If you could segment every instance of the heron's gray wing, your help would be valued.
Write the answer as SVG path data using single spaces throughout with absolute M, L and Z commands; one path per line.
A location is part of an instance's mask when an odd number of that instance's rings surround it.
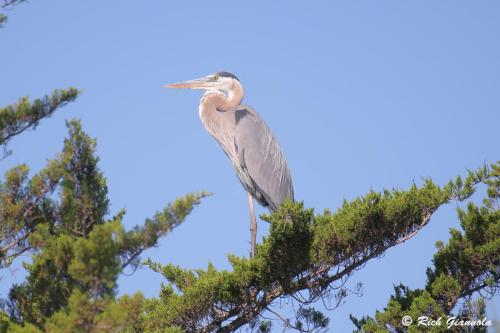
M 240 106 L 235 112 L 235 149 L 240 168 L 237 172 L 240 179 L 243 185 L 262 205 L 267 206 L 273 211 L 287 198 L 294 199 L 293 186 L 290 172 L 283 153 L 277 141 L 268 126 L 258 114 L 251 108 L 247 106 Z

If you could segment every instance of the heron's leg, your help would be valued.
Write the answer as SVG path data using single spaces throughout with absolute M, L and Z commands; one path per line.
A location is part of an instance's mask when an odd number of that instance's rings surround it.
M 257 229 L 257 224 L 254 211 L 253 199 L 252 195 L 248 192 L 247 191 L 247 196 L 249 204 L 251 221 L 250 229 L 251 235 L 251 256 L 252 258 L 255 254 L 256 239 Z

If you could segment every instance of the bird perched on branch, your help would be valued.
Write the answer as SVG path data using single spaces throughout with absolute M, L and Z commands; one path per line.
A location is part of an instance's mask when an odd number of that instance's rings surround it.
M 251 221 L 250 227 L 251 235 L 251 255 L 255 255 L 257 224 L 254 211 L 253 199 L 273 211 L 287 199 L 294 200 L 294 195 L 291 175 L 283 153 L 277 141 L 264 121 L 254 109 L 249 106 L 241 104 L 244 94 L 243 86 L 236 76 L 227 72 L 218 72 L 201 78 L 167 85 L 164 87 L 173 88 L 185 88 L 206 90 L 199 103 L 199 114 L 204 127 L 219 144 L 229 158 L 236 173 L 247 194 L 250 209 Z

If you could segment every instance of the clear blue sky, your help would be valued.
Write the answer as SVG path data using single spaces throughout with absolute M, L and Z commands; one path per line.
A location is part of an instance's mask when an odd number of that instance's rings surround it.
M 97 139 L 101 167 L 107 177 L 112 213 L 127 208 L 126 226 L 131 228 L 175 198 L 191 191 L 206 190 L 216 193 L 192 212 L 187 222 L 161 241 L 158 247 L 144 254 L 161 263 L 171 262 L 190 268 L 204 267 L 210 261 L 220 268 L 228 268 L 227 253 L 248 254 L 249 218 L 246 197 L 225 156 L 203 128 L 197 113 L 200 92 L 165 90 L 160 85 L 225 70 L 235 73 L 246 87 L 245 103 L 253 106 L 269 124 L 281 144 L 291 168 L 297 198 L 320 213 L 324 208 L 337 209 L 344 198 L 351 199 L 372 189 L 405 188 L 427 176 L 442 184 L 454 176 L 499 158 L 500 90 L 500 3 L 496 1 L 286 1 L 252 1 L 247 3 L 232 1 L 57 1 L 30 1 L 9 12 L 9 22 L 0 32 L 0 105 L 15 102 L 20 95 L 40 96 L 56 88 L 74 86 L 84 90 L 84 95 L 33 131 L 22 135 L 12 142 L 13 155 L 0 163 L 0 173 L 18 163 L 27 163 L 36 172 L 61 149 L 66 132 L 64 119 L 80 118 L 86 131 Z M 333 331 L 344 332 L 354 329 L 347 316 L 372 314 L 386 304 L 393 285 L 402 282 L 414 288 L 425 285 L 425 268 L 430 265 L 436 240 L 447 239 L 449 228 L 458 226 L 452 203 L 436 214 L 428 227 L 410 241 L 387 252 L 383 258 L 371 262 L 351 278 L 351 286 L 361 280 L 364 284 L 364 297 L 350 296 L 344 306 L 330 314 Z M 143 292 L 148 296 L 157 296 L 162 278 L 147 269 L 119 279 L 119 293 Z M 5 296 L 11 283 L 23 279 L 22 269 L 14 273 L 3 271 L 0 296 Z M 264 236 L 268 229 L 261 223 L 259 233 Z

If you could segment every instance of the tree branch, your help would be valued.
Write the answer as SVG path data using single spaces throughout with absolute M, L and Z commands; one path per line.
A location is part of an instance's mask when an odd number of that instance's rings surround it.
M 31 104 L 27 96 L 22 98 L 14 105 L 4 107 L 0 108 L 0 146 L 5 145 L 15 136 L 30 128 L 34 128 L 39 124 L 40 120 L 51 115 L 59 108 L 76 99 L 79 94 L 78 90 L 74 88 L 70 88 L 66 90 L 55 90 L 50 97 L 47 94 L 44 98 L 34 100 Z
M 357 269 L 361 267 L 370 260 L 377 257 L 393 246 L 403 243 L 416 235 L 430 220 L 432 213 L 426 212 L 422 218 L 421 224 L 414 230 L 408 233 L 391 243 L 374 251 L 370 254 L 344 268 L 343 270 L 333 275 L 325 276 L 333 267 L 341 264 L 341 262 L 332 262 L 310 273 L 305 277 L 299 280 L 293 290 L 286 294 L 293 294 L 305 290 L 328 286 L 331 283 L 349 275 Z M 246 324 L 254 319 L 276 299 L 285 295 L 281 286 L 277 286 L 269 292 L 259 301 L 256 297 L 241 307 L 225 314 L 224 316 L 209 324 L 205 329 L 199 332 L 211 332 L 217 329 L 217 332 L 232 332 Z M 241 314 L 224 327 L 219 327 L 220 323 L 228 320 L 237 314 Z M 314 302 L 315 298 L 307 301 Z M 316 297 L 316 299 L 320 297 L 321 294 Z
M 485 167 L 469 173 L 465 179 L 458 177 L 443 187 L 437 186 L 427 179 L 420 189 L 414 185 L 407 191 L 396 190 L 370 193 L 351 202 L 345 202 L 335 214 L 327 210 L 322 214 L 314 215 L 312 209 L 305 209 L 301 203 L 286 203 L 271 215 L 261 217 L 270 223 L 270 234 L 257 246 L 255 257 L 249 258 L 230 256 L 232 271 L 218 271 L 210 264 L 206 270 L 191 271 L 172 265 L 149 264 L 153 269 L 163 274 L 170 284 L 164 287 L 156 305 L 150 308 L 150 315 L 163 320 L 159 323 L 149 323 L 151 331 L 174 327 L 194 332 L 232 332 L 251 322 L 257 322 L 260 314 L 280 299 L 292 297 L 301 304 L 309 304 L 318 300 L 332 297 L 332 284 L 339 283 L 337 298 L 338 305 L 347 294 L 347 289 L 342 287 L 355 271 L 363 267 L 369 260 L 380 257 L 385 251 L 410 239 L 428 224 L 434 212 L 441 206 L 454 199 L 465 200 L 474 193 L 475 185 L 492 177 L 489 169 Z M 307 297 L 298 297 L 302 291 L 307 291 Z

